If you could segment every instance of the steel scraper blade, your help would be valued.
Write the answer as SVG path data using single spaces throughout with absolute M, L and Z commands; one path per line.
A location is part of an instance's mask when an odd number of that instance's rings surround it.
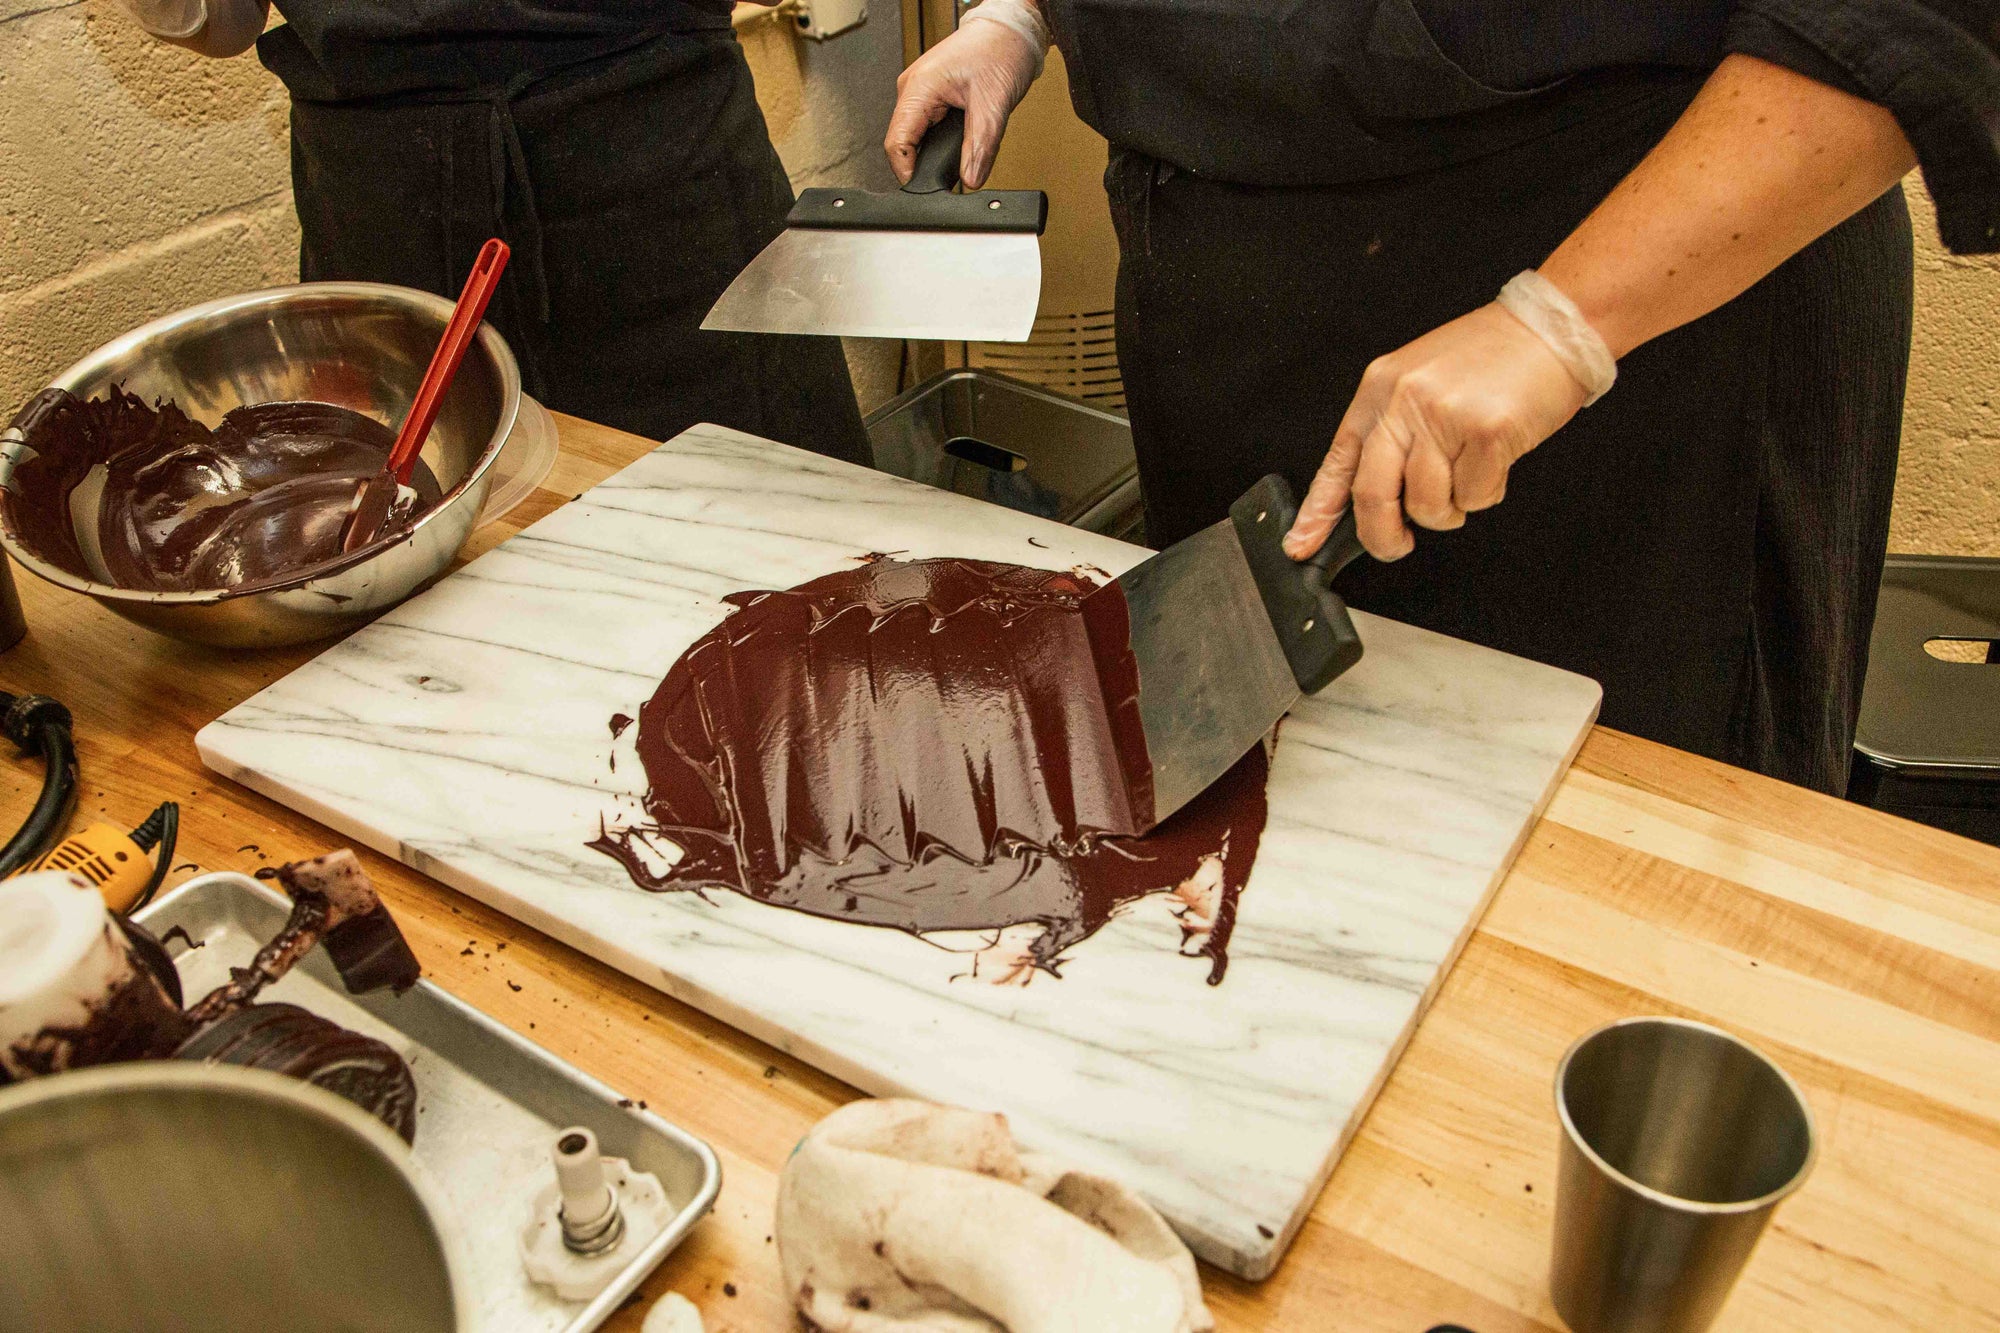
M 1033 234 L 930 232 L 910 230 L 839 230 L 793 226 L 777 237 L 737 276 L 701 324 L 703 329 L 757 332 L 970 341 L 1026 341 L 1032 329 L 1041 293 L 1039 239 Z
M 1047 195 L 1031 190 L 955 192 L 963 137 L 963 113 L 953 108 L 930 127 L 918 148 L 909 182 L 899 190 L 879 193 L 860 189 L 806 189 L 787 217 L 787 227 L 736 277 L 701 324 L 707 330 L 963 341 L 1026 341 L 1032 331 L 1041 288 L 1039 237 L 1046 225 Z

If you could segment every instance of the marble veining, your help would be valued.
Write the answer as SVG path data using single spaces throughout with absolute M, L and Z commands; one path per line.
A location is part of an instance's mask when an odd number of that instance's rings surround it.
M 1183 957 L 1171 898 L 1144 898 L 1065 955 L 1061 976 L 1003 988 L 970 976 L 979 939 L 919 938 L 773 908 L 733 894 L 647 894 L 586 842 L 604 826 L 638 819 L 645 774 L 608 718 L 636 712 L 683 649 L 720 619 L 726 592 L 794 585 L 875 552 L 1123 571 L 1145 556 L 1141 549 L 707 425 L 690 430 L 228 713 L 197 737 L 208 765 L 863 1088 L 1004 1110 L 1025 1142 L 1125 1178 L 1158 1204 L 1204 1259 L 1251 1278 L 1268 1274 L 1297 1228 L 1401 1046 L 1596 714 L 1598 687 L 1575 676 L 1373 617 L 1356 616 L 1368 652 L 1360 666 L 1287 717 L 1272 755 L 1269 822 L 1239 909 L 1226 980 L 1209 988 L 1206 959 Z

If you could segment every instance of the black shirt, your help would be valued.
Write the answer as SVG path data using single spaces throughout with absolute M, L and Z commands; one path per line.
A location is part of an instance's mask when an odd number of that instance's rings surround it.
M 1390 0 L 1046 0 L 1066 57 L 1078 111 L 1111 141 L 1214 178 L 1254 185 L 1326 184 L 1398 176 L 1483 156 L 1594 114 L 1623 95 L 1631 72 L 1706 73 L 1731 52 L 1763 58 L 1887 107 L 1913 144 L 1936 202 L 1944 242 L 1960 252 L 2000 250 L 2000 0 Z
M 668 33 L 727 29 L 732 0 L 274 0 L 286 23 L 265 33 L 258 43 L 260 60 L 284 81 L 294 97 L 310 101 L 338 101 L 396 95 L 497 89 L 638 45 Z

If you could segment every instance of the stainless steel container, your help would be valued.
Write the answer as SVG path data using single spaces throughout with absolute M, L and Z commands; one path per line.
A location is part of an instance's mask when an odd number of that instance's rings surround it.
M 1889 555 L 1883 570 L 1854 745 L 1855 757 L 1848 798 L 1994 845 L 2000 845 L 2000 670 L 2000 567 L 2000 560 L 1980 557 Z M 1932 655 L 1931 648 L 1940 639 L 1947 658 Z
M 869 415 L 865 422 L 879 470 L 1120 539 L 1139 540 L 1143 519 L 1130 425 L 1126 418 L 987 370 L 952 370 L 912 388 Z
M 442 1218 L 456 1238 L 473 1322 L 484 1333 L 589 1333 L 630 1302 L 648 1276 L 715 1205 L 722 1184 L 719 1160 L 707 1144 L 424 979 L 399 996 L 385 990 L 350 996 L 325 950 L 317 949 L 267 993 L 394 1047 L 409 1065 L 420 1089 L 415 1141 L 408 1154 L 416 1172 L 435 1186 Z M 526 1278 L 518 1243 L 533 1198 L 552 1180 L 547 1151 L 560 1130 L 571 1125 L 590 1128 L 603 1151 L 657 1177 L 678 1210 L 662 1232 L 641 1244 L 629 1237 L 619 1250 L 620 1269 L 596 1298 L 564 1304 Z M 284 925 L 293 904 L 282 892 L 243 874 L 216 872 L 189 879 L 134 914 L 135 921 L 163 939 L 191 996 L 223 983 Z
M 155 320 L 103 346 L 56 378 L 52 385 L 86 398 L 118 385 L 145 399 L 172 399 L 188 414 L 211 425 L 234 406 L 282 400 L 323 401 L 355 409 L 393 426 L 401 424 L 450 315 L 451 301 L 415 290 L 373 283 L 317 283 L 272 289 L 216 300 Z M 510 350 L 492 327 L 483 325 L 456 378 L 421 455 L 446 493 L 400 542 L 355 553 L 294 582 L 255 591 L 139 592 L 80 577 L 45 560 L 8 525 L 0 524 L 0 544 L 15 561 L 47 580 L 93 597 L 123 616 L 176 638 L 236 648 L 307 642 L 346 630 L 400 601 L 444 571 L 476 524 L 491 481 L 493 462 L 512 428 L 522 400 L 518 367 Z M 12 484 L 25 444 L 0 434 L 0 487 Z
M 1600 1027 L 1573 1044 L 1556 1071 L 1555 1097 L 1562 1133 L 1551 1289 L 1556 1309 L 1574 1333 L 1700 1333 L 1713 1322 L 1777 1205 L 1804 1182 L 1816 1154 L 1812 1120 L 1801 1089 L 1776 1065 L 1739 1039 L 1708 1025 L 1672 1018 L 1633 1018 Z
M 371 1117 L 323 1090 L 264 1071 L 143 1061 L 55 1075 L 0 1091 L 0 1327 L 50 1333 L 263 1333 L 276 1329 L 337 1329 L 354 1333 L 455 1333 L 468 1327 L 454 1254 L 425 1188 L 408 1170 L 405 1145 Z

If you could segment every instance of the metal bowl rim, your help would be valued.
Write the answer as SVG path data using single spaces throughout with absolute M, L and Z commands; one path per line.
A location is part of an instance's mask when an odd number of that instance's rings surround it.
M 337 1095 L 307 1083 L 266 1070 L 216 1064 L 163 1061 L 136 1061 L 73 1070 L 0 1088 L 0 1114 L 99 1090 L 122 1092 L 188 1088 L 224 1091 L 254 1101 L 283 1104 L 347 1131 L 380 1158 L 409 1189 L 438 1240 L 456 1324 L 461 1331 L 471 1326 L 462 1242 L 435 1188 L 414 1168 L 409 1147 L 375 1117 Z
M 158 317 L 100 346 L 53 378 L 47 387 L 65 388 L 156 336 L 203 319 L 307 296 L 392 297 L 396 302 L 429 310 L 446 323 L 454 304 L 435 294 L 391 284 L 343 281 L 292 284 L 222 297 Z M 315 569 L 308 578 L 248 587 L 175 591 L 131 589 L 76 576 L 27 551 L 12 531 L 0 506 L 0 549 L 22 566 L 53 584 L 97 598 L 155 605 L 215 605 L 242 597 L 306 590 L 380 556 L 393 547 L 374 546 Z M 489 323 L 482 322 L 477 337 L 498 370 L 503 408 L 498 426 L 469 470 L 402 538 L 406 542 L 493 467 L 517 420 L 522 391 L 518 363 L 504 339 Z M 17 458 L 10 452 L 0 452 L 0 488 L 11 480 Z

